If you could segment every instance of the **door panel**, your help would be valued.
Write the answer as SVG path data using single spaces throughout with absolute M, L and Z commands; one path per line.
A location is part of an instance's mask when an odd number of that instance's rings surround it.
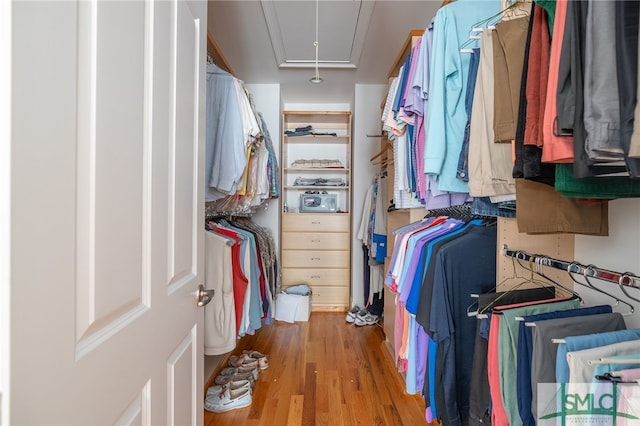
M 150 171 L 145 165 L 151 149 L 151 134 L 147 132 L 150 106 L 144 102 L 145 89 L 151 78 L 151 67 L 145 66 L 145 59 L 153 45 L 144 42 L 153 38 L 152 27 L 147 21 L 144 2 L 133 2 L 130 6 L 122 2 L 87 2 L 78 3 L 78 73 L 77 96 L 78 103 L 77 180 L 76 266 L 77 270 L 76 307 L 78 344 L 75 355 L 79 358 L 102 343 L 110 336 L 133 322 L 148 309 L 150 248 L 149 235 L 141 225 L 151 220 L 148 202 L 152 194 Z M 121 244 L 123 235 L 127 235 L 127 244 Z
M 197 145 L 183 142 L 194 140 L 198 126 L 198 116 L 194 113 L 198 111 L 199 95 L 199 75 L 193 71 L 199 57 L 199 22 L 194 20 L 186 3 L 174 3 L 171 33 L 171 49 L 170 53 L 172 114 L 171 122 L 172 126 L 169 153 L 170 168 L 169 183 L 170 216 L 169 253 L 169 274 L 170 292 L 193 279 L 196 265 L 192 262 L 198 235 L 202 228 L 191 211 L 182 207 L 191 205 L 195 202 L 194 197 L 198 193 L 194 190 L 198 183 L 198 158 Z M 184 173 L 190 169 L 192 173 Z M 176 45 L 180 47 L 176 52 Z
M 202 424 L 203 309 L 197 308 L 195 294 L 203 275 L 203 199 L 201 193 L 204 145 L 204 77 L 206 1 L 76 1 L 12 2 L 12 40 L 11 243 L 10 382 L 1 419 L 8 424 L 86 425 L 91 424 Z
M 199 381 L 195 378 L 203 375 L 197 369 L 197 358 L 198 354 L 197 345 L 197 336 L 198 330 L 194 327 L 178 346 L 170 355 L 167 361 L 167 396 L 168 418 L 167 425 L 179 425 L 196 424 L 196 420 L 202 415 L 202 405 L 194 402 L 202 397 L 201 396 L 198 386 Z M 183 403 L 185 395 L 189 395 L 194 403 L 190 405 Z M 202 357 L 202 351 L 200 351 L 200 357 Z

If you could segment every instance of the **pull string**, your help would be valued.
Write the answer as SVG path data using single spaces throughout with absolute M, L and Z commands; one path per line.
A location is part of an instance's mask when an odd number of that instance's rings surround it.
M 318 65 L 319 56 L 318 58 L 319 43 L 318 39 L 319 25 L 319 0 L 316 0 L 315 21 L 315 39 L 314 43 L 315 51 L 315 79 L 318 80 L 320 79 Z

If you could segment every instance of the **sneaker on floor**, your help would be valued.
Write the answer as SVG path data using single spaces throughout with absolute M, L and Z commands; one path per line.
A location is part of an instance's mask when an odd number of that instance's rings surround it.
M 252 396 L 250 391 L 246 389 L 233 390 L 228 388 L 217 394 L 216 393 L 208 394 L 204 403 L 204 407 L 206 410 L 218 413 L 229 411 L 235 409 L 249 406 L 252 402 Z
M 345 321 L 351 323 L 355 322 L 356 316 L 360 311 L 360 307 L 359 307 L 356 305 L 347 312 L 345 320 L 347 320 Z
M 372 314 L 367 312 L 366 315 L 362 316 L 358 315 L 355 321 L 355 325 L 359 326 L 372 325 L 376 324 L 379 320 L 379 316 L 375 315 Z

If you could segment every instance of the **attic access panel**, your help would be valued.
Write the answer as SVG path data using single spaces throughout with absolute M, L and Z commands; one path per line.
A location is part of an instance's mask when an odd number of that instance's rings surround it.
M 375 2 L 370 0 L 330 1 L 320 0 L 318 4 L 318 14 L 319 68 L 357 68 Z M 315 64 L 315 50 L 316 0 L 280 1 L 260 0 L 274 50 L 277 63 L 280 68 L 313 68 Z

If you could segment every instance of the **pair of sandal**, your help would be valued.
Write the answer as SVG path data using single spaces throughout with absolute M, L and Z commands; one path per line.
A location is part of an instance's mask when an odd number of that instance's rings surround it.
M 246 368 L 250 368 L 254 367 L 260 370 L 266 370 L 269 366 L 267 356 L 257 351 L 244 350 L 242 355 L 232 355 L 229 360 L 229 365 L 232 367 L 239 368 L 243 367 Z

